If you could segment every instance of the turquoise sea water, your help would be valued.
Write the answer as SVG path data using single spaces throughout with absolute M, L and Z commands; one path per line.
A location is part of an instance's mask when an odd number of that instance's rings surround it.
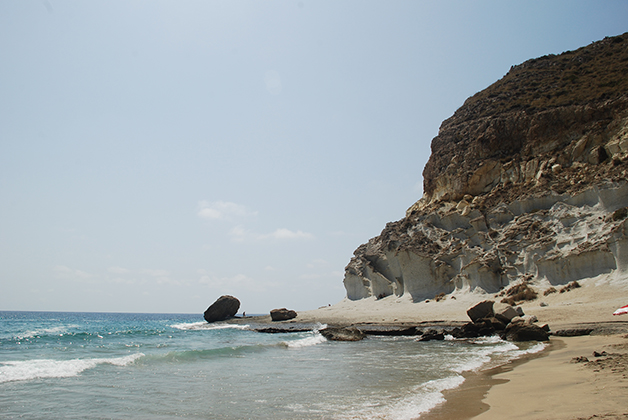
M 543 343 L 522 347 L 494 338 L 475 340 L 448 340 L 437 342 L 418 342 L 412 337 L 369 337 L 361 342 L 329 342 L 315 330 L 298 333 L 265 334 L 252 331 L 246 325 L 206 324 L 200 315 L 89 313 L 0 312 L 0 412 L 2 418 L 55 419 L 338 419 L 413 419 L 442 402 L 442 391 L 459 386 L 463 381 L 462 372 L 501 362 L 543 349 Z

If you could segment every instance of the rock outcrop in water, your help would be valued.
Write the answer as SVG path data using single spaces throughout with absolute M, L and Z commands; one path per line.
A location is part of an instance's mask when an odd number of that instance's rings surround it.
M 624 281 L 628 265 L 628 86 L 628 33 L 597 42 L 575 51 L 531 60 L 513 68 L 499 81 L 470 98 L 452 117 L 442 123 L 438 136 L 432 140 L 432 153 L 424 170 L 424 196 L 408 209 L 404 219 L 387 224 L 382 233 L 357 249 L 345 270 L 344 282 L 348 299 L 408 295 L 415 301 L 430 299 L 439 294 L 466 291 L 481 291 L 492 293 L 517 282 L 531 282 L 548 287 L 606 274 L 616 281 Z

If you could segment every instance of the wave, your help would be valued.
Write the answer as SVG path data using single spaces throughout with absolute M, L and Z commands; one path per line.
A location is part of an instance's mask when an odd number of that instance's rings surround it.
M 463 376 L 458 375 L 429 381 L 417 387 L 414 392 L 389 408 L 391 413 L 390 417 L 400 420 L 406 420 L 415 419 L 424 413 L 429 411 L 445 401 L 443 391 L 459 387 L 465 380 Z
M 392 395 L 384 400 L 374 399 L 361 400 L 358 404 L 344 407 L 339 406 L 329 407 L 335 412 L 343 413 L 334 417 L 340 419 L 364 419 L 364 420 L 376 418 L 380 419 L 409 420 L 417 419 L 422 415 L 445 401 L 443 392 L 447 390 L 459 387 L 465 380 L 460 374 L 443 378 L 431 380 L 416 386 L 410 390 L 406 395 L 398 399 Z
M 62 334 L 68 331 L 66 330 L 76 326 L 68 326 L 70 327 L 62 326 L 56 326 L 58 327 L 36 329 L 36 330 L 27 331 L 15 337 L 17 339 L 24 339 L 43 336 L 54 335 L 59 335 L 60 332 Z
M 469 359 L 452 368 L 454 372 L 459 373 L 478 370 L 486 365 L 490 362 L 498 355 L 503 355 L 519 349 L 516 345 L 499 339 L 497 342 L 489 341 L 479 342 L 476 344 L 492 344 L 489 346 L 479 346 L 471 350 L 465 356 L 469 357 Z
M 121 337 L 132 336 L 143 337 L 160 336 L 168 331 L 164 329 L 149 328 L 145 329 L 138 328 L 112 331 L 70 331 L 70 327 L 60 326 L 60 327 L 36 329 L 8 336 L 2 341 L 11 341 L 19 343 L 23 341 L 28 342 L 57 340 L 79 340 L 102 339 L 106 337 Z
M 184 330 L 221 330 L 225 329 L 246 330 L 250 330 L 250 325 L 228 324 L 210 324 L 206 322 L 194 322 L 190 323 L 184 323 L 174 324 L 170 326 L 175 329 Z
M 317 332 L 312 335 L 307 337 L 292 341 L 284 341 L 280 343 L 289 348 L 299 348 L 313 346 L 327 341 L 327 339 Z
M 251 345 L 244 345 L 225 347 L 221 347 L 209 349 L 183 350 L 172 351 L 164 354 L 155 354 L 149 355 L 142 359 L 142 363 L 157 363 L 161 362 L 172 363 L 180 363 L 191 362 L 203 359 L 241 357 L 245 355 L 264 351 L 272 347 L 276 347 L 278 344 L 269 345 L 257 344 Z
M 22 381 L 47 378 L 60 378 L 77 376 L 84 371 L 95 367 L 101 364 L 109 364 L 119 366 L 126 366 L 134 362 L 145 355 L 142 353 L 137 353 L 117 358 L 102 358 L 80 359 L 63 360 L 41 359 L 22 361 L 12 361 L 0 362 L 0 383 L 14 381 Z
M 452 364 L 450 367 L 453 372 L 460 373 L 468 371 L 474 371 L 496 367 L 502 365 L 519 358 L 527 354 L 533 354 L 541 351 L 547 347 L 547 343 L 538 343 L 529 348 L 523 349 L 511 342 L 504 340 L 497 336 L 492 336 L 473 339 L 457 339 L 451 338 L 450 341 L 461 341 L 475 345 L 467 350 L 468 352 L 460 354 L 452 360 Z

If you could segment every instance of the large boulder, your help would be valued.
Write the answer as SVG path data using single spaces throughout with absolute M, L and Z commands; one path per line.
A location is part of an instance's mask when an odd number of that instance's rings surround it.
M 333 341 L 359 341 L 365 338 L 365 335 L 362 331 L 355 327 L 329 327 L 324 329 L 320 330 L 320 334 L 324 336 L 327 339 Z
M 548 332 L 544 330 L 544 329 L 533 324 L 517 323 L 513 324 L 511 323 L 506 328 L 502 335 L 502 338 L 512 341 L 548 341 L 549 337 Z
M 207 322 L 212 322 L 224 320 L 233 317 L 237 312 L 240 307 L 240 301 L 236 298 L 232 296 L 228 295 L 223 295 L 214 302 L 204 313 L 204 317 Z
M 279 309 L 273 309 L 270 313 L 272 321 L 278 321 L 289 320 L 297 317 L 297 313 L 293 310 L 289 310 L 285 308 L 281 308 Z
M 494 311 L 493 309 L 494 301 L 487 300 L 480 302 L 467 310 L 467 314 L 473 323 L 481 319 L 486 318 L 490 318 L 494 316 Z

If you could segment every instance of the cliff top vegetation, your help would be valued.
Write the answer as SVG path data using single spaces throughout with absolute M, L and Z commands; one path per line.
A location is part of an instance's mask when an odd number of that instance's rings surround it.
M 583 105 L 589 103 L 614 99 L 628 92 L 628 33 L 613 37 L 609 37 L 573 51 L 565 52 L 559 55 L 549 55 L 529 60 L 512 68 L 504 77 L 484 90 L 470 97 L 454 116 L 457 122 L 501 114 L 511 111 L 520 110 L 535 112 L 557 107 L 573 105 Z

